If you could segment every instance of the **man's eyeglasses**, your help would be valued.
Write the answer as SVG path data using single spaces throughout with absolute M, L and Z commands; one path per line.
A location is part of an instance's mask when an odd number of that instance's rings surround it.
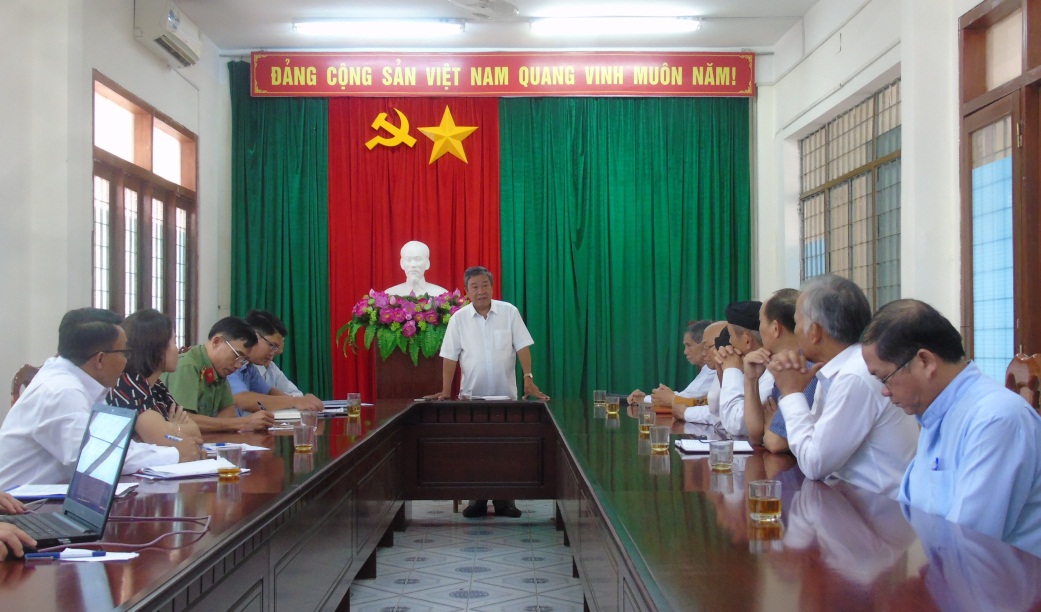
M 272 341 L 266 337 L 258 333 L 258 337 L 266 343 L 272 351 L 275 351 L 276 353 L 282 349 L 282 345 L 276 343 Z
M 124 349 L 111 349 L 98 351 L 101 353 L 122 353 L 125 357 L 132 353 L 132 348 L 126 348 Z
M 236 365 L 241 366 L 245 364 L 248 360 L 248 358 L 240 353 L 238 350 L 225 339 L 224 341 L 234 353 L 236 357 Z
M 883 378 L 878 378 L 882 385 L 888 387 L 888 381 L 897 373 L 902 370 L 910 364 L 918 353 L 915 353 L 907 360 L 901 365 L 895 369 L 889 374 Z

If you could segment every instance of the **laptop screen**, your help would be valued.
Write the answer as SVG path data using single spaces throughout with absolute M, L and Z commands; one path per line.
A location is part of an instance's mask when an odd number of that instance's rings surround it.
M 64 510 L 102 529 L 117 486 L 136 418 L 136 411 L 99 404 L 93 408 L 85 433 L 75 471 L 71 481 L 65 503 Z

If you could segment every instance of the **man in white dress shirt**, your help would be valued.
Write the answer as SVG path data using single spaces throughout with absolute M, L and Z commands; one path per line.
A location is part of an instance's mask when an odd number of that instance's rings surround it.
M 709 320 L 698 320 L 688 324 L 682 339 L 684 356 L 690 364 L 701 369 L 696 376 L 686 388 L 681 391 L 674 391 L 669 387 L 662 383 L 650 393 L 646 394 L 639 389 L 635 389 L 628 397 L 629 404 L 635 406 L 641 403 L 673 406 L 676 397 L 690 399 L 706 397 L 709 388 L 715 371 L 705 363 L 708 348 L 704 343 L 706 329 L 714 323 Z
M 92 407 L 95 403 L 104 402 L 110 388 L 115 385 L 127 362 L 126 334 L 120 326 L 121 317 L 110 311 L 92 308 L 82 308 L 65 313 L 59 328 L 58 356 L 48 359 L 12 408 L 0 429 L 0 490 L 24 484 L 60 484 L 70 482 Z M 144 467 L 206 458 L 198 443 L 202 440 L 187 439 L 172 447 L 131 442 L 122 472 L 133 473 Z
M 544 400 L 550 399 L 539 390 L 534 381 L 529 347 L 534 343 L 516 307 L 508 303 L 492 299 L 493 276 L 486 268 L 475 266 L 467 269 L 464 274 L 464 284 L 470 304 L 457 311 L 450 319 L 440 353 L 443 360 L 443 384 L 441 392 L 426 397 L 430 399 L 449 399 L 456 371 L 461 365 L 462 375 L 459 398 L 499 396 L 517 400 L 516 364 L 519 360 L 523 371 L 524 391 L 523 396 Z M 522 515 L 512 500 L 492 500 L 497 514 L 516 518 Z M 468 519 L 487 515 L 487 500 L 472 500 L 463 513 Z
M 732 436 L 746 436 L 748 432 L 745 424 L 744 411 L 746 389 L 745 382 L 744 356 L 763 348 L 762 339 L 759 329 L 759 312 L 763 304 L 758 301 L 742 301 L 729 304 L 726 309 L 727 328 L 731 339 L 731 345 L 718 350 L 720 364 L 723 369 L 720 385 L 719 406 L 719 415 L 722 426 Z M 774 384 L 772 374 L 765 372 L 758 378 L 757 389 L 760 404 L 768 400 Z
M 779 406 L 785 420 L 790 448 L 806 478 L 820 480 L 832 475 L 860 487 L 895 498 L 905 471 L 917 449 L 918 424 L 881 394 L 882 383 L 868 371 L 858 340 L 871 318 L 870 306 L 861 289 L 850 280 L 834 275 L 823 275 L 807 282 L 797 301 L 795 319 L 800 350 L 781 351 L 773 356 L 769 366 L 781 395 Z M 814 375 L 819 380 L 812 408 L 802 392 Z M 807 367 L 807 359 L 815 363 Z
M 715 362 L 715 357 L 717 353 L 717 342 L 722 334 L 727 336 L 726 342 L 729 346 L 729 335 L 726 320 L 713 323 L 705 328 L 702 340 L 704 365 L 702 371 L 708 372 L 703 380 L 704 387 L 704 401 L 698 402 L 693 401 L 695 396 L 688 399 L 677 394 L 678 400 L 673 400 L 673 415 L 675 419 L 692 423 L 713 425 L 719 422 L 720 375 Z M 698 379 L 702 378 L 700 373 Z

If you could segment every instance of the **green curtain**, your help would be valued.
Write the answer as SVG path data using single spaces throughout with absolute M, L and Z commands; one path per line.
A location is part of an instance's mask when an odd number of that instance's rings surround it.
M 521 98 L 500 100 L 502 275 L 502 297 L 520 307 L 534 339 L 533 366 L 540 389 L 553 397 L 588 397 L 593 387 L 623 393 L 638 387 L 646 391 L 660 382 L 682 389 L 696 373 L 682 356 L 682 333 L 687 322 L 696 318 L 722 318 L 726 303 L 748 298 L 750 287 L 750 100 L 745 98 Z
M 232 115 L 232 279 L 231 302 L 232 313 L 241 316 L 253 307 L 269 310 L 284 320 L 289 332 L 284 354 L 275 361 L 302 390 L 322 397 L 332 397 L 331 364 L 332 341 L 329 312 L 327 210 L 328 141 L 327 100 L 310 98 L 253 98 L 250 94 L 250 65 L 246 62 L 229 62 Z

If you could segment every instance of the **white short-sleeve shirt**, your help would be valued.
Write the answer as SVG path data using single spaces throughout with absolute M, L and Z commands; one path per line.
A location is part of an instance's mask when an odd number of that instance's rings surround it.
M 516 379 L 516 352 L 534 343 L 516 306 L 493 299 L 486 319 L 477 313 L 472 304 L 460 309 L 450 319 L 440 353 L 441 357 L 459 362 L 462 373 L 460 396 L 506 396 L 517 400 L 518 394 Z

